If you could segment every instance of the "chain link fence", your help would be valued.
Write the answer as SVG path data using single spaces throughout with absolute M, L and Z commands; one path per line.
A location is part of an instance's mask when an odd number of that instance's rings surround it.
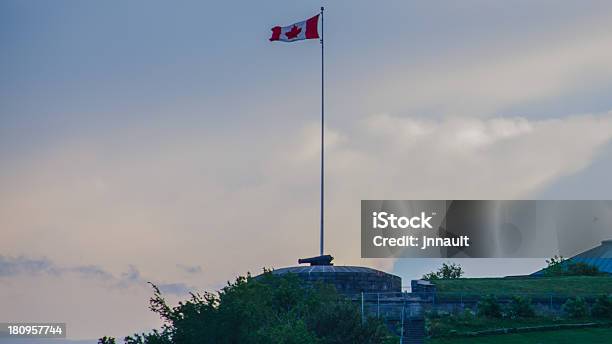
M 390 330 L 400 337 L 400 343 L 423 343 L 426 335 L 425 326 L 425 318 L 443 315 L 455 315 L 460 316 L 470 312 L 473 316 L 478 314 L 479 302 L 486 298 L 493 296 L 501 309 L 508 309 L 514 297 L 520 297 L 526 300 L 537 316 L 543 317 L 558 318 L 566 316 L 563 305 L 569 300 L 578 297 L 582 298 L 588 305 L 592 305 L 600 294 L 592 294 L 566 295 L 551 293 L 506 293 L 502 291 L 491 294 L 430 292 L 404 292 L 364 293 L 352 296 L 351 300 L 359 305 L 363 322 L 372 317 L 382 319 Z

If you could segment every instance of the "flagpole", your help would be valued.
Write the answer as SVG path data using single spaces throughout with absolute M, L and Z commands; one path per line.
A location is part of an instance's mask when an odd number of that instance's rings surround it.
M 321 47 L 321 174 L 320 207 L 320 255 L 324 255 L 324 20 L 323 14 L 324 10 L 324 6 L 320 8 L 321 22 L 321 37 L 320 41 Z

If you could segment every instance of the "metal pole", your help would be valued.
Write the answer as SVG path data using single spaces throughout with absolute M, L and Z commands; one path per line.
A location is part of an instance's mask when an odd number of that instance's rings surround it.
M 403 344 L 404 342 L 404 321 L 405 303 L 405 299 L 402 304 L 401 317 L 401 325 L 400 340 L 400 344 Z
M 380 293 L 377 293 L 377 318 L 380 318 Z
M 364 312 L 364 292 L 362 292 L 361 295 L 361 319 L 363 325 L 365 321 Z
M 551 293 L 550 298 L 550 312 L 552 315 L 553 309 L 553 296 Z
M 324 24 L 323 17 L 324 7 L 321 7 L 321 37 L 320 41 L 321 47 L 321 174 L 320 207 L 320 255 L 324 255 Z

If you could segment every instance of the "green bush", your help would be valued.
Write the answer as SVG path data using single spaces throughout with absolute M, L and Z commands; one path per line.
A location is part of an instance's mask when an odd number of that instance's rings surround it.
M 443 263 L 442 267 L 440 267 L 437 271 L 433 272 L 423 275 L 422 279 L 427 280 L 450 279 L 456 279 L 461 277 L 464 273 L 461 266 L 457 264 L 453 263 Z
M 597 267 L 592 265 L 581 262 L 577 262 L 568 264 L 566 274 L 572 276 L 596 276 L 602 274 Z
M 501 307 L 497 300 L 495 296 L 490 295 L 485 297 L 484 297 L 479 301 L 477 306 L 478 308 L 478 315 L 487 317 L 496 318 L 501 318 L 502 316 Z
M 592 316 L 600 318 L 612 319 L 612 295 L 603 295 L 598 297 L 593 305 L 592 310 Z
M 466 308 L 456 316 L 459 316 L 457 317 L 464 320 L 469 321 L 473 320 L 475 317 L 475 312 L 468 308 Z
M 582 262 L 574 262 L 565 258 L 561 256 L 553 256 L 550 260 L 546 260 L 547 266 L 543 271 L 545 276 L 596 276 L 601 275 L 600 270 L 595 266 Z
M 523 317 L 531 317 L 535 316 L 535 312 L 532 306 L 531 299 L 520 296 L 513 296 L 508 307 L 508 312 L 510 316 L 514 318 Z
M 545 276 L 559 276 L 564 275 L 565 270 L 564 268 L 564 264 L 566 261 L 565 257 L 555 255 L 555 256 L 548 260 L 546 260 L 547 266 L 543 271 Z
M 588 314 L 588 310 L 587 305 L 584 299 L 580 297 L 573 299 L 568 299 L 561 308 L 567 313 L 570 318 L 585 318 Z
M 98 344 L 116 344 L 116 339 L 113 337 L 109 337 L 105 336 L 99 339 L 98 340 Z
M 291 274 L 279 276 L 266 271 L 260 278 L 253 278 L 249 275 L 240 277 L 216 293 L 191 294 L 191 298 L 173 307 L 169 306 L 157 287 L 153 286 L 154 294 L 150 301 L 150 309 L 159 315 L 163 321 L 162 329 L 136 335 L 125 337 L 125 344 L 230 344 L 234 343 L 255 344 L 263 343 L 290 344 L 324 344 L 357 343 L 381 344 L 393 339 L 381 320 L 370 318 L 362 322 L 359 307 L 338 294 L 332 286 L 320 284 L 311 288 L 305 287 L 296 276 Z M 100 344 L 114 344 L 114 339 L 106 337 L 100 339 Z
M 432 309 L 434 310 L 429 310 L 424 312 L 424 316 L 429 319 L 438 319 L 442 317 L 440 312 L 436 309 Z

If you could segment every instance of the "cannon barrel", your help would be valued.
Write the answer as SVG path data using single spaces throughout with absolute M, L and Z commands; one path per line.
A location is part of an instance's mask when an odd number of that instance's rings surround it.
M 331 255 L 320 255 L 322 256 L 318 256 L 309 258 L 304 258 L 298 259 L 298 264 L 304 264 L 308 263 L 312 266 L 319 265 L 334 265 L 330 262 L 334 259 Z

